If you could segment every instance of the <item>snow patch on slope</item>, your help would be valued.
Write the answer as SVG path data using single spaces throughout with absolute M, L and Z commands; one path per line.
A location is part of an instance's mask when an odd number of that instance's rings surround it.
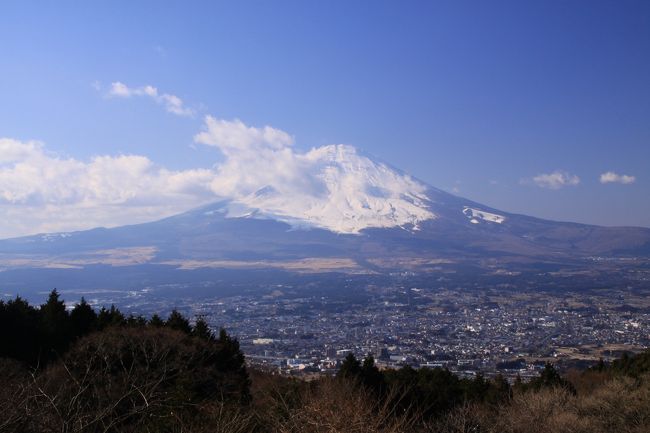
M 471 224 L 479 224 L 481 220 L 501 224 L 507 219 L 504 216 L 484 211 L 466 206 L 465 206 L 462 211 L 465 216 L 470 219 Z
M 48 242 L 53 242 L 58 240 L 67 238 L 72 236 L 72 234 L 63 232 L 61 233 L 51 233 L 41 235 L 41 241 Z

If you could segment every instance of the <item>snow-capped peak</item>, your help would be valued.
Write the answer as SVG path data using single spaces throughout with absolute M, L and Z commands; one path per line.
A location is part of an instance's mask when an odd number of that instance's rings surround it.
M 217 173 L 210 186 L 216 195 L 230 200 L 229 216 L 265 217 L 285 221 L 298 226 L 316 226 L 340 233 L 357 233 L 365 228 L 402 226 L 407 229 L 417 228 L 418 222 L 437 217 L 429 208 L 425 185 L 400 172 L 357 152 L 354 147 L 346 145 L 328 145 L 302 152 L 293 148 L 294 138 L 283 131 L 267 126 L 262 128 L 250 127 L 238 120 L 228 121 L 207 116 L 204 131 L 194 137 L 196 142 L 219 148 L 225 159 L 217 168 Z
M 340 233 L 356 233 L 367 228 L 406 226 L 414 230 L 421 221 L 437 217 L 429 210 L 426 186 L 408 176 L 357 152 L 354 147 L 345 145 L 330 145 L 314 149 L 304 154 L 294 153 L 290 165 L 294 171 L 289 178 L 265 185 L 253 192 L 233 200 L 228 215 L 232 217 L 250 216 L 271 218 L 287 222 L 295 226 L 314 226 Z

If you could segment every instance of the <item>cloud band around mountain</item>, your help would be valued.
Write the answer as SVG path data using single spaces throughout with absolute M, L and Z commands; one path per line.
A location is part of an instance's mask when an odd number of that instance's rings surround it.
M 213 170 L 203 169 L 176 171 L 158 166 L 146 157 L 137 155 L 97 156 L 87 161 L 61 157 L 48 151 L 42 143 L 33 141 L 24 142 L 5 138 L 0 140 L 0 231 L 0 237 L 9 237 L 38 232 L 65 231 L 101 226 L 126 224 L 154 219 L 182 211 L 190 207 L 214 198 L 210 183 L 214 177 Z
M 414 224 L 434 216 L 426 209 L 426 186 L 407 176 L 357 153 L 353 146 L 329 145 L 302 152 L 295 150 L 293 137 L 283 131 L 269 126 L 260 128 L 250 127 L 238 120 L 225 120 L 206 116 L 202 130 L 194 137 L 197 143 L 217 148 L 225 156 L 222 162 L 209 169 L 171 170 L 157 165 L 147 157 L 138 155 L 96 156 L 87 161 L 64 157 L 48 152 L 41 142 L 0 139 L 0 222 L 0 238 L 43 232 L 80 230 L 100 226 L 113 226 L 154 220 L 223 198 L 235 200 L 243 206 L 260 209 L 288 222 L 303 220 L 313 225 L 347 233 L 354 233 L 363 228 Z
M 217 174 L 212 184 L 213 190 L 234 199 L 240 204 L 291 222 L 300 220 L 341 233 L 355 233 L 364 228 L 398 226 L 407 224 L 416 225 L 421 221 L 435 217 L 427 208 L 425 192 L 426 186 L 401 173 L 358 153 L 351 145 L 328 145 L 301 152 L 293 148 L 294 139 L 283 131 L 267 126 L 260 128 L 248 127 L 238 120 L 229 121 L 206 116 L 203 131 L 195 136 L 195 142 L 218 148 L 225 156 L 224 162 L 217 167 Z

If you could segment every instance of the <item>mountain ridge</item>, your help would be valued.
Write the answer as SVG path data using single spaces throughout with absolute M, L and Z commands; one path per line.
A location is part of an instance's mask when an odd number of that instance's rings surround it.
M 354 262 L 362 269 L 375 269 L 383 263 L 406 263 L 415 269 L 418 262 L 429 268 L 437 260 L 480 262 L 487 260 L 505 262 L 516 261 L 560 262 L 589 260 L 594 256 L 617 257 L 650 256 L 650 229 L 638 227 L 605 227 L 569 222 L 557 222 L 502 211 L 440 190 L 359 152 L 351 146 L 336 145 L 315 149 L 301 156 L 305 179 L 277 179 L 261 186 L 249 187 L 242 194 L 152 222 L 82 231 L 39 235 L 0 240 L 0 270 L 30 267 L 81 267 L 99 263 L 115 266 L 150 264 L 165 264 L 181 268 L 191 266 L 239 266 L 243 263 L 257 264 L 261 267 L 277 262 L 298 263 L 311 260 L 329 266 Z
M 363 260 L 398 256 L 408 258 L 489 258 L 509 256 L 541 260 L 551 260 L 584 258 L 593 255 L 646 255 L 644 248 L 650 245 L 650 229 L 630 227 L 604 227 L 573 223 L 556 222 L 503 212 L 448 194 L 437 219 L 423 221 L 417 231 L 411 227 L 367 228 L 355 234 L 337 233 L 318 227 L 301 227 L 259 215 L 232 217 L 227 216 L 229 201 L 222 201 L 153 222 L 110 228 L 101 228 L 69 233 L 37 235 L 0 241 L 0 264 L 5 268 L 12 267 L 7 261 L 22 259 L 28 261 L 33 256 L 59 256 L 73 258 L 77 255 L 95 252 L 99 258 L 103 251 L 131 248 L 154 248 L 156 252 L 149 261 L 172 259 L 202 260 L 213 259 L 236 260 L 291 260 L 309 258 L 353 258 Z M 468 209 L 500 216 L 506 218 L 500 223 L 482 219 L 476 224 L 463 211 Z

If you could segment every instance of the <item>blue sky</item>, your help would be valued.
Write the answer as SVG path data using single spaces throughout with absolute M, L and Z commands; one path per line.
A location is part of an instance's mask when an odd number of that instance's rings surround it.
M 223 157 L 213 147 L 197 145 L 193 137 L 203 128 L 206 114 L 259 127 L 268 125 L 290 133 L 298 150 L 334 143 L 347 143 L 378 157 L 432 185 L 503 210 L 547 218 L 608 225 L 650 225 L 650 2 L 641 1 L 447 1 L 398 1 L 76 2 L 1 2 L 0 13 L 0 136 L 12 142 L 3 149 L 16 149 L 33 139 L 41 142 L 38 155 L 29 153 L 32 161 L 86 163 L 99 156 L 142 155 L 159 169 L 178 171 L 209 169 Z M 25 212 L 52 212 L 74 199 L 62 192 L 28 203 L 17 198 L 22 187 L 13 171 L 0 180 L 0 206 L 6 213 L 0 236 L 31 231 L 17 222 Z M 114 82 L 127 86 L 129 97 L 111 96 Z M 182 99 L 182 115 L 169 109 L 170 95 Z M 48 231 L 67 227 L 65 222 L 49 226 L 34 222 L 34 226 Z M 15 158 L 3 162 L 14 170 L 19 161 Z M 158 209 L 135 218 L 150 219 Z M 145 86 L 155 86 L 155 94 L 145 92 Z M 190 206 L 191 200 L 182 200 L 178 206 Z

